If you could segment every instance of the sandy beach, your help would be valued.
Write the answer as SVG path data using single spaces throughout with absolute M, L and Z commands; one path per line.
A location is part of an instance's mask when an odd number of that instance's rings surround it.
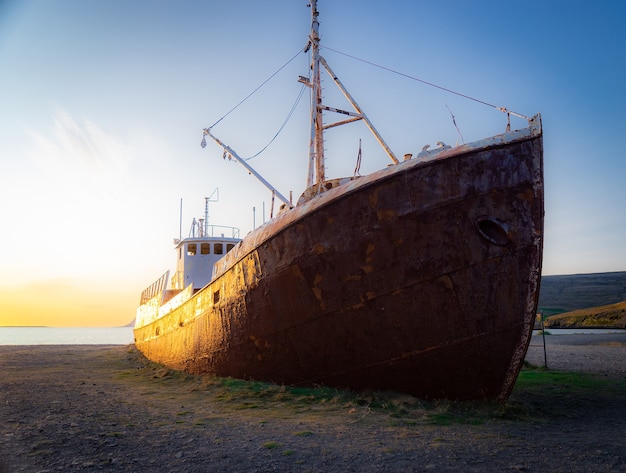
M 542 472 L 626 472 L 626 334 L 545 336 L 549 372 L 554 374 L 557 383 L 534 388 L 531 375 L 518 385 L 506 406 L 460 405 L 456 403 L 426 403 L 408 396 L 386 395 L 387 408 L 377 408 L 367 393 L 354 400 L 310 400 L 277 390 L 271 396 L 250 398 L 234 389 L 216 385 L 210 379 L 180 375 L 148 362 L 131 346 L 0 346 L 0 472 L 104 471 L 153 472 L 341 472 L 492 472 L 515 471 Z M 544 365 L 543 338 L 533 336 L 526 360 L 536 366 Z M 568 379 L 566 372 L 580 373 Z

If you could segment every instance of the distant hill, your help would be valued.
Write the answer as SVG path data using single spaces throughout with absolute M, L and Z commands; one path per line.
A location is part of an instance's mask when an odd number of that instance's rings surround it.
M 607 305 L 593 308 L 581 309 L 550 317 L 546 321 L 546 327 L 572 328 L 587 327 L 606 327 L 626 329 L 626 300 L 615 304 Z
M 543 313 L 547 317 L 580 309 L 595 308 L 626 301 L 626 271 L 620 272 L 549 276 L 542 276 L 538 307 L 538 311 Z

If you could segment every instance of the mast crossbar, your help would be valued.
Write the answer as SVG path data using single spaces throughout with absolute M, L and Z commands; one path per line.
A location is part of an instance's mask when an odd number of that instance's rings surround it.
M 340 90 L 362 118 L 374 136 L 393 162 L 398 165 L 399 161 L 393 152 L 365 114 L 351 95 L 330 67 L 324 58 L 320 54 L 319 60 Z
M 335 112 L 335 113 L 347 115 L 355 117 L 362 118 L 362 115 L 360 114 L 335 108 L 328 106 L 322 105 L 319 107 L 323 110 Z
M 355 117 L 340 121 L 329 124 L 324 125 L 324 130 L 338 126 L 350 123 L 361 120 L 364 118 L 359 116 L 360 117 Z

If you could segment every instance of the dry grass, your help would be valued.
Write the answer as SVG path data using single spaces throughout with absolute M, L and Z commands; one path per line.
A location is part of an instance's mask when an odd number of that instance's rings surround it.
M 546 321 L 546 327 L 572 328 L 585 327 L 601 327 L 626 329 L 626 300 L 618 303 L 585 309 L 581 309 L 550 317 Z

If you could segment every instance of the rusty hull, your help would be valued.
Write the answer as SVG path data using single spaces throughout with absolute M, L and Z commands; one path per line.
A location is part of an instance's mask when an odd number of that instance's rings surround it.
M 425 398 L 474 399 L 506 399 L 512 390 L 528 346 L 536 310 L 542 259 L 543 225 L 543 185 L 541 125 L 538 118 L 529 129 L 501 135 L 485 141 L 446 150 L 428 159 L 415 158 L 337 187 L 281 215 L 249 235 L 218 264 L 217 275 L 211 283 L 178 308 L 147 326 L 135 328 L 136 345 L 148 358 L 179 370 L 296 385 L 327 385 L 357 390 L 364 388 L 398 391 Z

